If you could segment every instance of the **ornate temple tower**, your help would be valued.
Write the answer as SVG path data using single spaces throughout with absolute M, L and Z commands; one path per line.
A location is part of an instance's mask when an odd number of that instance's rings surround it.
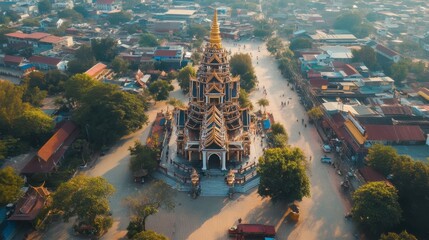
M 250 120 L 249 111 L 247 108 L 241 109 L 238 102 L 240 86 L 239 77 L 231 77 L 227 50 L 222 47 L 220 32 L 217 17 L 217 11 L 215 10 L 211 29 L 209 42 L 206 44 L 201 63 L 197 72 L 196 80 L 191 78 L 189 96 L 189 104 L 187 108 L 179 109 L 176 113 L 177 139 L 177 152 L 189 160 L 198 160 L 202 161 L 202 170 L 207 170 L 207 168 L 219 168 L 226 170 L 227 161 L 234 160 L 241 161 L 243 155 L 249 155 L 250 138 L 249 134 Z

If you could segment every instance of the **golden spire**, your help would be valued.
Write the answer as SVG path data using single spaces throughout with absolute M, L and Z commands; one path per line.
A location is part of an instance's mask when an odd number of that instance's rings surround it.
M 221 48 L 221 40 L 219 27 L 217 15 L 217 9 L 215 9 L 214 15 L 211 28 L 210 37 L 210 45 L 213 47 L 217 46 L 215 47 Z

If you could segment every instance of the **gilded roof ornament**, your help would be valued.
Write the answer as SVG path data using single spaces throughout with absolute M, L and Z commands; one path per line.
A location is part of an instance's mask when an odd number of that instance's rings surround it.
M 210 43 L 211 47 L 217 48 L 221 48 L 222 47 L 221 42 L 220 30 L 219 27 L 217 15 L 217 9 L 215 9 L 213 18 L 212 23 L 210 35 Z

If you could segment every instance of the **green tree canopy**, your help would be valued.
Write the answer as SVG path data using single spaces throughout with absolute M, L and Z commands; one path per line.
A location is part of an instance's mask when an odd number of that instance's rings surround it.
M 271 127 L 271 130 L 274 135 L 281 134 L 286 134 L 286 131 L 284 127 L 281 123 L 273 123 Z
M 2 169 L 0 169 L 0 206 L 4 206 L 9 203 L 13 203 L 23 194 L 21 190 L 24 184 L 24 179 L 19 176 L 12 167 L 6 167 Z
M 87 95 L 88 91 L 92 88 L 97 85 L 99 85 L 99 83 L 86 74 L 77 74 L 73 76 L 65 83 L 64 89 L 65 87 L 65 93 L 64 95 L 68 102 L 74 107 L 75 107 L 77 103 L 83 99 L 83 97 Z
M 287 146 L 288 142 L 289 139 L 287 134 L 285 133 L 283 134 L 277 134 L 273 135 L 273 146 L 276 148 L 282 148 Z
M 64 90 L 64 86 L 65 82 L 69 79 L 69 77 L 61 71 L 57 70 L 49 70 L 45 75 L 45 82 L 47 86 L 47 91 L 48 89 L 49 94 L 53 94 L 57 93 L 65 91 Z
M 265 111 L 266 106 L 269 106 L 269 101 L 265 98 L 261 98 L 263 99 L 259 99 L 257 102 L 257 103 L 259 106 L 264 108 L 264 113 Z
M 132 196 L 125 199 L 126 204 L 128 205 L 132 213 L 132 218 L 127 228 L 128 232 L 127 237 L 131 239 L 137 234 L 143 231 L 146 231 L 146 221 L 149 216 L 154 214 L 158 212 L 159 208 L 164 208 L 168 210 L 172 210 L 175 206 L 174 200 L 175 194 L 167 184 L 161 181 L 156 181 L 155 183 L 151 183 L 147 189 Z
M 254 88 L 256 84 L 257 78 L 255 74 L 251 59 L 249 54 L 239 53 L 238 54 L 234 54 L 231 58 L 230 62 L 231 72 L 233 76 L 241 75 L 240 76 L 240 86 L 248 92 Z
M 36 18 L 25 18 L 27 19 L 23 19 L 22 22 L 23 26 L 32 27 L 36 27 L 40 26 L 39 20 Z
M 143 231 L 133 236 L 132 240 L 168 240 L 168 238 L 161 234 L 159 234 L 153 231 L 149 230 L 147 231 Z
M 78 12 L 73 9 L 65 9 L 63 10 L 58 12 L 58 14 L 57 14 L 59 18 L 63 18 L 68 19 L 74 21 L 79 21 L 83 19 L 83 16 Z
M 264 155 L 259 159 L 258 172 L 260 176 L 260 183 L 258 189 L 258 194 L 263 197 L 270 197 L 274 200 L 283 200 L 288 201 L 301 200 L 303 197 L 310 196 L 310 185 L 308 177 L 306 174 L 305 165 L 305 157 L 301 149 L 297 148 L 273 148 L 265 151 Z
M 250 108 L 248 109 L 253 110 L 253 105 L 251 101 L 250 100 L 249 95 L 244 89 L 240 89 L 239 98 L 238 98 L 240 106 L 240 107 L 245 108 Z
M 392 168 L 395 161 L 396 158 L 397 160 L 398 155 L 396 151 L 393 147 L 380 144 L 376 144 L 369 148 L 367 157 L 366 157 L 368 164 L 381 173 L 385 176 L 392 173 Z
M 83 18 L 87 18 L 91 16 L 91 15 L 87 9 L 87 8 L 82 5 L 77 5 L 79 6 L 74 6 L 73 10 L 80 14 L 80 16 L 81 14 Z
M 158 166 L 158 161 L 157 161 L 159 150 L 158 146 L 150 147 L 146 145 L 144 145 L 139 141 L 135 141 L 134 146 L 129 148 L 130 153 L 131 157 L 130 162 L 130 168 L 133 172 L 144 169 L 148 171 L 149 175 L 150 174 L 156 170 Z M 153 136 L 151 137 L 155 137 L 157 136 Z
M 188 27 L 187 31 L 190 36 L 194 36 L 199 39 L 202 39 L 209 34 L 209 30 L 208 28 L 203 26 L 204 25 L 196 24 L 192 24 Z
M 159 43 L 157 37 L 150 33 L 143 33 L 140 38 L 139 44 L 143 47 L 154 47 L 159 46 Z
M 117 41 L 112 38 L 108 37 L 108 38 L 97 39 L 93 39 L 91 42 L 91 47 L 94 54 L 94 56 L 97 61 L 104 61 L 109 62 L 114 59 L 117 54 L 118 54 L 117 45 Z
M 92 87 L 84 94 L 79 102 L 79 106 L 76 110 L 73 116 L 82 128 L 88 128 L 89 140 L 93 143 L 95 147 L 99 147 L 110 144 L 117 140 L 124 135 L 142 127 L 147 121 L 147 117 L 144 112 L 145 110 L 145 101 L 142 96 L 129 93 L 120 90 L 118 86 L 104 84 L 100 84 Z
M 68 64 L 68 71 L 73 74 L 82 73 L 86 71 L 92 67 L 96 62 L 94 55 L 94 54 L 91 47 L 86 45 L 82 45 L 78 50 L 77 49 L 74 56 L 74 60 L 70 61 Z
M 259 20 L 254 23 L 254 36 L 257 37 L 264 39 L 272 35 L 273 31 L 273 29 L 272 25 L 268 20 L 264 19 L 260 20 Z
M 129 67 L 129 63 L 121 57 L 120 56 L 116 56 L 113 60 L 111 64 L 112 68 L 112 70 L 118 73 L 122 74 L 127 72 Z
M 394 187 L 389 185 L 384 182 L 370 182 L 358 188 L 353 194 L 353 203 L 352 212 L 353 218 L 359 225 L 373 234 L 377 235 L 399 224 L 401 219 L 401 209 L 399 204 L 397 191 Z
M 23 113 L 25 109 L 29 107 L 28 105 L 22 102 L 23 90 L 15 85 L 8 81 L 0 81 L 0 130 L 4 131 L 11 130 L 12 126 L 14 120 Z
M 272 55 L 276 54 L 275 53 L 283 51 L 285 47 L 281 39 L 282 38 L 276 37 L 271 37 L 273 38 L 269 38 L 266 44 L 267 48 L 267 49 L 271 54 Z
M 29 142 L 33 145 L 42 145 L 43 141 L 47 139 L 49 134 L 53 131 L 54 126 L 54 122 L 52 118 L 44 113 L 44 112 L 36 108 L 31 108 L 24 111 L 21 115 L 17 117 L 13 124 L 13 128 L 15 132 L 14 135 L 23 139 Z
M 113 25 L 115 25 L 127 22 L 131 20 L 132 19 L 132 15 L 131 14 L 127 12 L 121 11 L 122 12 L 113 13 L 109 14 L 107 18 L 108 21 Z
M 362 38 L 367 37 L 369 34 L 373 29 L 372 25 L 363 22 L 362 16 L 358 13 L 352 12 L 345 12 L 336 19 L 333 26 L 334 28 L 339 29 L 347 30 L 356 35 L 357 37 Z
M 169 93 L 169 92 L 174 90 L 174 88 L 168 81 L 164 80 L 156 80 L 156 81 L 151 83 L 149 86 L 149 91 L 154 97 L 156 101 L 159 101 L 168 99 Z
M 353 61 L 356 62 L 363 62 L 370 70 L 375 71 L 380 69 L 380 67 L 377 61 L 377 57 L 375 51 L 371 47 L 367 46 L 363 46 L 360 50 L 357 50 L 353 49 L 352 51 L 353 57 Z
M 312 47 L 312 41 L 310 39 L 304 38 L 297 38 L 293 40 L 292 41 L 289 46 L 289 49 L 293 51 L 301 49 L 311 49 Z
M 38 5 L 38 10 L 40 14 L 48 14 L 50 13 L 52 9 L 52 5 L 50 1 L 48 0 L 41 0 L 40 2 L 39 0 L 37 7 Z
M 382 234 L 380 237 L 380 240 L 417 240 L 417 239 L 414 235 L 407 232 L 407 231 L 403 231 L 399 234 L 392 232 L 390 232 L 386 234 Z
M 314 107 L 307 112 L 307 113 L 311 119 L 316 120 L 320 120 L 323 116 L 323 112 L 320 108 L 320 107 L 315 106 L 317 107 Z
M 194 68 L 192 66 L 188 65 L 187 66 L 181 69 L 178 74 L 177 79 L 181 88 L 183 92 L 189 92 L 190 79 L 195 77 L 196 76 L 196 72 Z
M 408 70 L 409 68 L 407 63 L 403 61 L 399 61 L 398 63 L 393 63 L 391 67 L 390 75 L 397 85 L 398 84 L 402 84 L 401 82 L 406 79 L 407 76 L 409 71 Z
M 110 216 L 110 210 L 108 198 L 115 192 L 115 188 L 105 179 L 101 177 L 90 177 L 83 175 L 79 175 L 66 182 L 61 184 L 53 196 L 53 200 L 52 209 L 62 214 L 64 220 L 66 221 L 70 218 L 76 216 L 79 223 L 87 224 L 96 228 L 97 235 L 101 234 L 109 228 L 111 227 L 112 219 Z
M 174 108 L 179 107 L 183 107 L 185 106 L 183 102 L 181 100 L 171 97 L 167 100 L 167 104 L 168 104 L 174 107 Z

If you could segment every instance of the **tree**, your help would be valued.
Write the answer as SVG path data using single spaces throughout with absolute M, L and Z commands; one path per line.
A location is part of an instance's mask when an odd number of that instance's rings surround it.
M 164 80 L 156 80 L 156 81 L 151 83 L 149 86 L 149 91 L 154 97 L 156 101 L 166 100 L 168 98 L 169 94 L 169 92 L 174 90 L 174 88 L 171 84 Z
M 22 100 L 29 103 L 33 106 L 37 107 L 41 106 L 42 101 L 46 98 L 47 94 L 47 91 L 41 90 L 37 86 L 35 87 L 28 87 L 27 85 L 23 85 L 24 93 Z
M 139 141 L 135 141 L 134 146 L 129 148 L 130 153 L 131 157 L 130 162 L 130 167 L 131 171 L 135 172 L 143 169 L 147 170 L 149 174 L 150 174 L 156 170 L 158 166 L 157 156 L 159 152 L 159 150 L 158 146 L 150 147 L 146 145 L 141 145 L 143 144 Z
M 257 102 L 257 103 L 259 106 L 264 108 L 264 114 L 265 112 L 265 107 L 269 105 L 269 101 L 267 99 L 263 98 L 261 100 L 260 98 Z
M 183 102 L 181 100 L 171 97 L 167 100 L 167 104 L 173 106 L 173 108 L 179 107 L 183 107 L 185 106 Z
M 311 119 L 316 120 L 320 120 L 323 116 L 323 111 L 319 108 L 321 107 L 315 106 L 317 107 L 314 107 L 307 112 L 307 113 Z
M 152 34 L 150 33 L 143 33 L 140 38 L 139 44 L 143 47 L 155 47 L 159 45 L 158 39 Z
M 113 25 L 115 25 L 127 22 L 131 20 L 132 19 L 132 15 L 130 13 L 122 11 L 119 12 L 115 13 L 113 13 L 109 14 L 107 18 L 108 21 Z
M 40 26 L 40 24 L 38 20 L 34 18 L 25 18 L 27 19 L 23 19 L 22 22 L 23 26 L 32 27 L 36 27 Z
M 393 147 L 380 144 L 375 144 L 369 148 L 367 157 L 366 157 L 368 164 L 376 170 L 383 174 L 385 176 L 392 173 L 392 165 L 393 167 L 395 161 L 398 157 L 398 155 L 396 151 Z
M 86 45 L 82 45 L 78 50 L 76 50 L 74 57 L 75 59 L 69 62 L 68 65 L 68 71 L 73 74 L 82 73 L 86 71 L 93 66 L 96 62 L 94 55 L 94 54 L 91 47 Z
M 340 29 L 349 30 L 351 33 L 353 29 L 357 27 L 362 23 L 362 19 L 360 15 L 356 13 L 348 12 L 339 16 L 335 21 L 333 27 L 336 29 Z
M 117 54 L 117 41 L 109 37 L 107 38 L 97 39 L 93 39 L 91 42 L 91 47 L 94 54 L 95 59 L 98 61 L 104 61 L 109 62 L 113 59 L 114 59 Z
M 153 231 L 149 230 L 147 231 L 143 231 L 133 236 L 132 240 L 168 240 L 168 238 L 161 234 L 159 234 Z
M 409 68 L 407 63 L 403 61 L 399 61 L 398 63 L 393 63 L 391 67 L 391 73 L 390 75 L 394 80 L 396 84 L 401 84 L 402 81 L 405 80 L 408 74 L 408 70 Z
M 69 79 L 68 75 L 59 70 L 49 70 L 45 75 L 45 82 L 47 86 L 48 93 L 50 94 L 54 94 L 65 91 L 64 90 L 64 86 L 65 82 Z
M 198 39 L 203 39 L 204 37 L 209 35 L 209 30 L 208 28 L 203 26 L 204 25 L 196 24 L 192 24 L 188 27 L 187 32 L 190 36 L 194 36 Z
M 77 5 L 79 6 L 74 6 L 73 10 L 80 14 L 83 18 L 87 18 L 91 16 L 92 15 L 88 12 L 87 8 L 81 5 Z
M 83 16 L 78 12 L 73 9 L 65 9 L 63 10 L 58 12 L 58 17 L 61 18 L 68 19 L 74 21 L 81 21 L 83 18 Z
M 45 75 L 43 72 L 37 71 L 33 71 L 24 78 L 24 84 L 28 86 L 28 88 L 32 88 L 37 87 L 41 90 L 47 90 L 47 87 L 45 79 Z
M 258 37 L 264 39 L 272 35 L 273 30 L 272 25 L 271 23 L 264 19 L 260 20 L 259 20 L 254 23 L 254 31 L 253 33 L 255 37 Z
M 249 98 L 249 94 L 243 89 L 240 89 L 239 98 L 238 97 L 239 103 L 241 108 L 249 108 L 249 110 L 253 110 L 253 105 Z
M 78 102 L 82 100 L 84 96 L 86 96 L 89 90 L 95 86 L 100 84 L 98 82 L 94 80 L 86 74 L 77 74 L 73 76 L 65 83 L 64 87 L 65 89 L 65 93 L 64 95 L 68 102 L 72 107 L 76 107 Z
M 14 203 L 23 194 L 21 190 L 21 189 L 24 184 L 24 179 L 19 176 L 12 167 L 9 166 L 2 169 L 0 169 L 0 206 L 3 206 L 9 203 Z
M 24 111 L 23 114 L 17 117 L 13 125 L 14 135 L 32 143 L 33 146 L 41 144 L 45 140 L 47 139 L 48 135 L 52 132 L 54 127 L 54 123 L 53 119 L 42 111 L 36 108 L 31 108 Z
M 22 88 L 16 86 L 8 81 L 0 81 L 0 131 L 10 131 L 13 123 L 17 116 L 19 116 L 23 113 L 25 109 L 29 107 L 28 105 L 22 102 L 22 98 L 23 92 Z
M 202 57 L 200 53 L 198 52 L 193 52 L 191 56 L 191 58 L 194 64 L 198 64 L 201 60 Z
M 231 72 L 233 76 L 241 75 L 240 76 L 240 86 L 248 92 L 255 87 L 257 79 L 254 70 L 251 59 L 249 54 L 245 54 L 237 53 L 239 54 L 234 54 L 231 58 L 230 62 Z
M 293 40 L 292 39 L 291 45 L 290 43 L 289 49 L 293 51 L 301 49 L 311 49 L 312 47 L 312 41 L 310 39 L 304 38 L 297 38 Z
M 86 92 L 82 96 L 79 101 L 79 106 L 75 111 L 73 116 L 76 122 L 83 128 L 88 129 L 89 139 L 95 148 L 110 144 L 117 140 L 124 135 L 141 128 L 147 121 L 147 117 L 144 112 L 145 110 L 145 101 L 143 97 L 122 91 L 115 85 L 99 84 L 92 87 Z
M 50 13 L 52 9 L 52 5 L 50 1 L 48 0 L 42 0 L 38 2 L 38 10 L 40 14 L 48 14 Z
M 286 134 L 286 131 L 284 127 L 281 123 L 273 123 L 271 127 L 271 132 L 272 130 L 273 135 L 282 134 Z
M 288 140 L 288 136 L 285 132 L 285 134 L 277 134 L 273 135 L 273 144 L 274 148 L 282 148 L 287 146 Z
M 370 70 L 374 71 L 380 69 L 380 67 L 377 61 L 377 57 L 375 51 L 371 47 L 367 46 L 364 46 L 359 50 L 352 49 L 353 58 L 353 62 L 363 62 Z
M 306 175 L 305 164 L 305 157 L 301 149 L 297 148 L 273 148 L 265 151 L 264 155 L 259 160 L 258 173 L 260 176 L 260 183 L 258 189 L 258 194 L 263 197 L 270 197 L 274 200 L 283 200 L 291 202 L 295 200 L 301 200 L 303 197 L 310 196 L 310 186 L 308 176 Z
M 72 217 L 76 216 L 79 224 L 86 224 L 95 227 L 96 235 L 100 235 L 112 226 L 112 218 L 110 215 L 110 210 L 108 198 L 115 192 L 115 188 L 105 179 L 101 177 L 90 177 L 83 175 L 79 175 L 66 182 L 61 184 L 53 195 L 53 201 L 52 208 L 53 210 L 62 214 L 64 221 L 68 221 Z
M 132 214 L 132 218 L 127 228 L 128 231 L 127 236 L 129 239 L 133 238 L 136 234 L 146 230 L 146 221 L 149 216 L 157 213 L 159 208 L 164 208 L 168 210 L 174 209 L 175 205 L 174 198 L 175 194 L 167 184 L 161 181 L 157 181 L 150 185 L 146 191 L 140 192 L 135 195 L 131 197 L 127 197 L 125 200 L 126 203 L 131 210 Z
M 268 52 L 269 51 L 273 56 L 276 52 L 280 52 L 283 51 L 284 47 L 284 45 L 282 41 L 279 37 L 271 37 L 273 38 L 269 38 L 266 44 Z
M 386 234 L 382 234 L 380 237 L 380 240 L 417 240 L 417 239 L 414 235 L 407 232 L 407 231 L 403 231 L 399 234 L 392 232 L 390 232 Z
M 353 194 L 353 200 L 354 204 L 352 210 L 353 219 L 362 227 L 372 233 L 377 235 L 399 224 L 401 219 L 401 209 L 399 204 L 397 191 L 394 187 L 389 185 L 384 182 L 370 182 L 358 188 Z
M 181 88 L 183 92 L 189 92 L 190 79 L 195 77 L 196 76 L 196 72 L 194 68 L 192 66 L 188 65 L 187 66 L 181 69 L 178 74 L 177 79 Z
M 122 57 L 118 56 L 116 56 L 113 60 L 111 64 L 112 65 L 112 69 L 117 73 L 118 73 L 122 74 L 127 72 L 128 70 L 129 65 L 128 61 L 124 60 Z

